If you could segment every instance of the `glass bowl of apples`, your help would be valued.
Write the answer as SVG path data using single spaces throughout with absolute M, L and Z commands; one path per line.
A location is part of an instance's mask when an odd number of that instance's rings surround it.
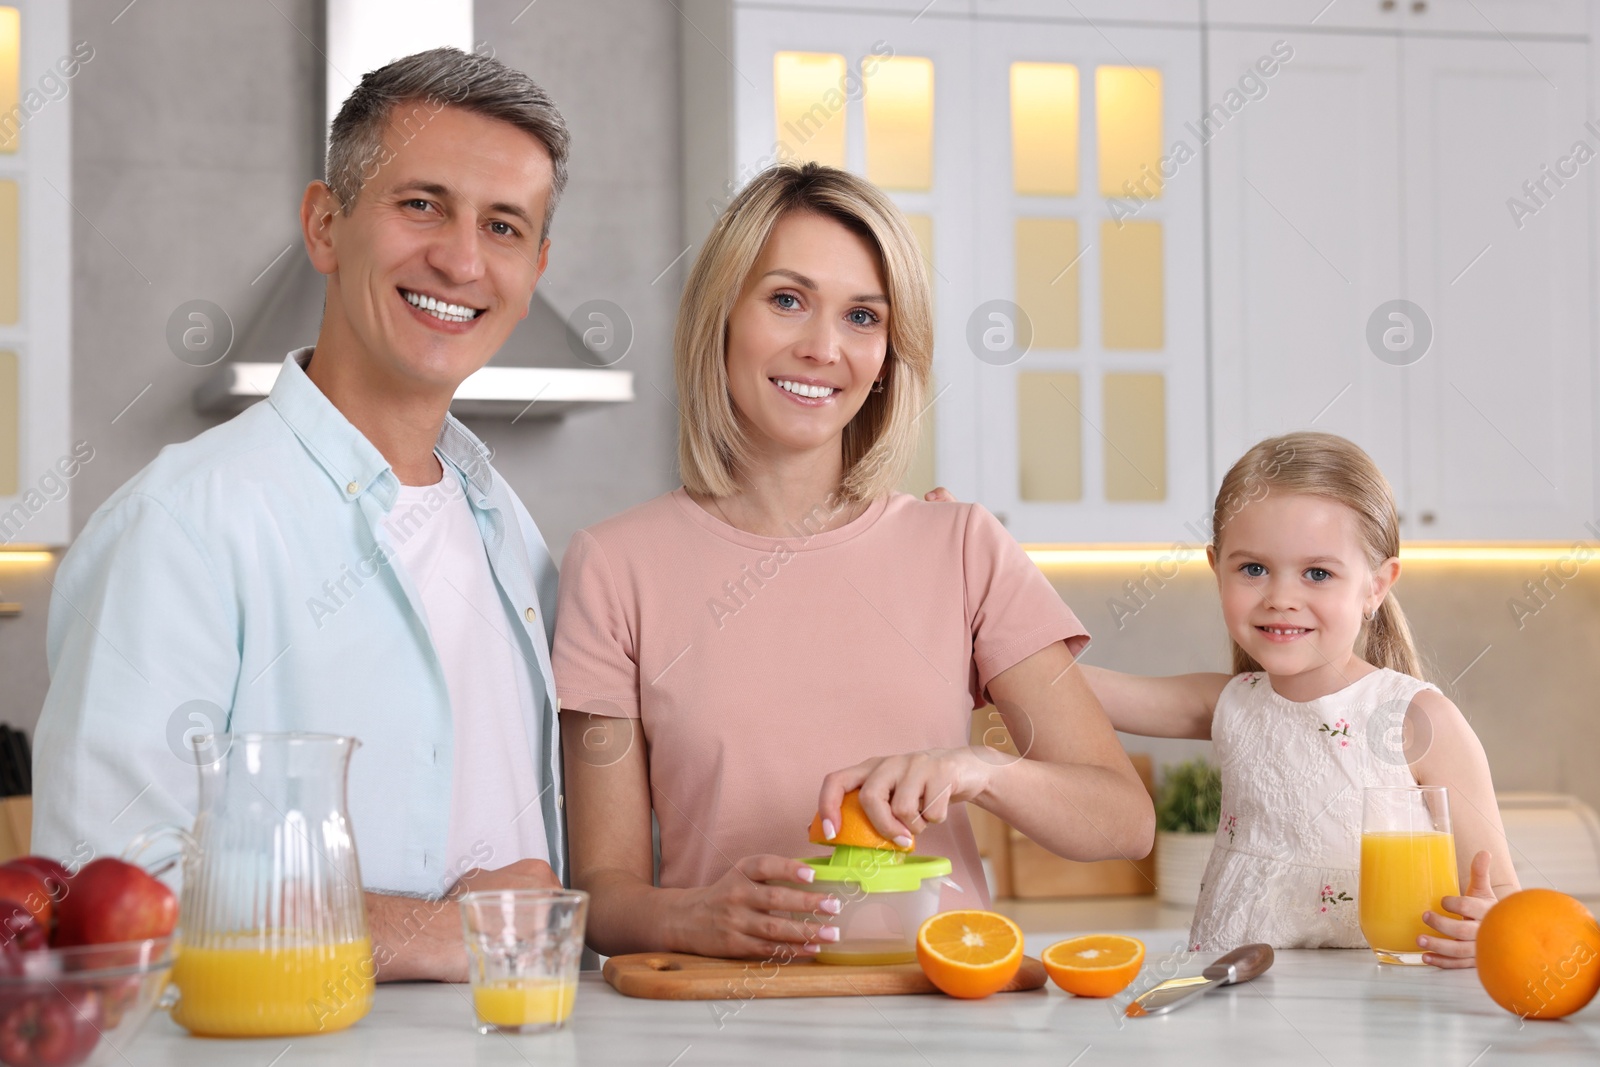
M 177 902 L 171 890 L 137 866 L 110 858 L 94 860 L 73 873 L 51 859 L 29 856 L 0 865 L 0 1063 L 8 1067 L 91 1067 L 126 1060 L 125 1050 L 164 995 L 177 951 Z

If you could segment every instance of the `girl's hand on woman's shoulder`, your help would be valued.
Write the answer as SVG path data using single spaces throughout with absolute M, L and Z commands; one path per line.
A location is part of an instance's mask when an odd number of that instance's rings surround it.
M 825 776 L 819 796 L 818 811 L 831 826 L 841 826 L 840 807 L 845 794 L 859 788 L 862 807 L 880 834 L 907 848 L 912 838 L 932 825 L 946 821 L 951 804 L 971 801 L 987 789 L 995 764 L 985 760 L 970 747 L 927 750 L 871 759 Z
M 1443 937 L 1428 936 L 1419 937 L 1419 946 L 1424 950 L 1423 959 L 1425 963 L 1444 969 L 1459 969 L 1475 967 L 1475 943 L 1480 922 L 1497 900 L 1490 881 L 1491 853 L 1482 850 L 1473 857 L 1467 890 L 1463 895 L 1443 897 L 1441 908 L 1453 916 L 1426 911 L 1423 916 L 1424 922 Z

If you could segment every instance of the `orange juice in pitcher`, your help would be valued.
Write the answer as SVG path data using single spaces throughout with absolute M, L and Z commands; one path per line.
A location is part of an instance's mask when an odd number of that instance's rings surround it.
M 185 947 L 180 954 L 171 979 L 183 992 L 172 1013 L 174 1020 L 194 1034 L 205 1036 L 265 1036 L 330 1032 L 344 1029 L 365 1015 L 371 1006 L 376 978 L 369 939 L 329 944 L 306 943 L 270 946 L 248 944 L 220 947 Z

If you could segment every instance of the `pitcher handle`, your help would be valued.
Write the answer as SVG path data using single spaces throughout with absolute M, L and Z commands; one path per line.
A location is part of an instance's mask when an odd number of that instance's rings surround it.
M 152 877 L 159 877 L 171 869 L 173 865 L 181 859 L 193 854 L 198 850 L 198 841 L 188 830 L 174 823 L 164 823 L 150 826 L 133 837 L 124 849 L 121 856 L 121 860 L 144 867 L 139 858 L 155 844 L 169 837 L 175 837 L 179 843 L 179 852 L 153 868 L 145 868 Z

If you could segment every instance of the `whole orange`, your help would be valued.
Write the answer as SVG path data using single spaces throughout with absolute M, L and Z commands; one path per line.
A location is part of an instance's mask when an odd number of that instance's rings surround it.
M 1491 998 L 1508 1011 L 1525 1018 L 1554 1020 L 1584 1008 L 1600 989 L 1600 927 L 1591 913 L 1574 898 L 1550 889 L 1535 888 L 1517 892 L 1496 903 L 1481 922 L 1476 942 L 1476 969 L 1482 985 Z

